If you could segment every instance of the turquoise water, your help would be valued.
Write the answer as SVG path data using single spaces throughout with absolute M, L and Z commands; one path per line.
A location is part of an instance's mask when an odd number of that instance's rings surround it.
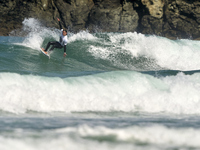
M 50 59 L 42 54 L 39 50 L 40 47 L 45 47 L 48 41 L 59 39 L 59 30 L 42 26 L 37 20 L 31 18 L 24 21 L 24 31 L 28 33 L 26 37 L 11 36 L 7 37 L 0 37 L 0 141 L 0 150 L 6 150 L 17 149 L 32 150 L 57 149 L 59 150 L 70 149 L 74 150 L 79 149 L 99 149 L 103 150 L 112 149 L 118 150 L 119 149 L 149 149 L 157 150 L 164 149 L 168 150 L 181 149 L 185 150 L 194 149 L 200 149 L 199 139 L 200 141 L 200 92 L 200 44 L 198 41 L 186 40 L 171 40 L 156 36 L 139 34 L 130 32 L 126 33 L 89 33 L 89 31 L 81 31 L 77 33 L 73 33 L 69 32 L 68 36 L 69 42 L 67 46 L 67 57 L 63 58 L 63 49 L 55 49 L 51 54 Z

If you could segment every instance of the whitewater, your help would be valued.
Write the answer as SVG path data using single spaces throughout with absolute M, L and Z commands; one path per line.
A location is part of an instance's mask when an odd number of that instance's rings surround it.
M 146 35 L 134 32 L 120 33 L 90 33 L 88 30 L 75 33 L 68 31 L 67 57 L 63 58 L 63 49 L 55 49 L 51 54 L 50 60 L 39 51 L 40 47 L 45 47 L 49 41 L 55 41 L 59 39 L 60 30 L 53 28 L 47 28 L 34 18 L 30 18 L 23 21 L 23 32 L 27 33 L 25 37 L 16 36 L 0 37 L 0 150 L 7 150 L 16 149 L 33 150 L 56 149 L 60 150 L 69 149 L 73 150 L 80 149 L 101 149 L 105 150 L 112 149 L 119 150 L 123 149 L 154 150 L 164 149 L 169 150 L 179 149 L 183 150 L 196 149 L 200 149 L 200 118 L 200 42 L 189 39 L 183 39 L 171 40 L 166 38 L 153 35 Z

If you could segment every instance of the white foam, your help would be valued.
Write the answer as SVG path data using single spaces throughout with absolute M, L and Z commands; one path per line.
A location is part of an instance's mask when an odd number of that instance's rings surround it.
M 62 129 L 50 130 L 43 130 L 39 132 L 35 132 L 31 131 L 27 132 L 23 130 L 17 132 L 13 132 L 12 135 L 6 134 L 0 135 L 0 149 L 5 150 L 15 149 L 32 150 L 42 150 L 46 149 L 53 150 L 57 149 L 62 150 L 70 149 L 77 150 L 81 149 L 84 150 L 92 149 L 99 150 L 108 150 L 112 149 L 117 150 L 125 149 L 130 150 L 134 149 L 139 150 L 145 149 L 158 150 L 162 149 L 166 150 L 171 149 L 191 149 L 191 147 L 195 149 L 199 149 L 200 145 L 199 141 L 200 139 L 200 130 L 192 128 L 168 128 L 164 126 L 155 125 L 146 127 L 138 126 L 133 126 L 125 128 L 109 128 L 100 126 L 98 127 L 91 127 L 87 125 L 82 125 L 77 127 L 67 127 Z
M 112 72 L 95 75 L 82 77 L 66 78 L 67 79 L 43 77 L 28 75 L 21 75 L 9 73 L 0 73 L 0 96 L 1 94 L 0 103 L 1 101 L 0 110 L 16 113 L 24 113 L 28 110 L 43 112 L 54 112 L 58 111 L 62 112 L 85 111 L 122 111 L 129 112 L 142 111 L 156 113 L 162 112 L 180 114 L 200 114 L 200 93 L 199 95 L 200 87 L 200 75 L 196 74 L 189 76 L 180 73 L 176 76 L 172 77 L 167 77 L 159 79 L 148 75 L 144 75 L 134 72 Z
M 86 125 L 83 125 L 76 128 L 70 128 L 58 129 L 57 132 L 62 134 L 67 133 L 67 134 L 72 133 L 77 134 L 81 137 L 84 138 L 97 139 L 101 137 L 109 137 L 115 142 L 127 143 L 131 143 L 135 145 L 139 143 L 144 143 L 148 144 L 149 147 L 154 146 L 158 149 L 161 145 L 163 149 L 171 147 L 200 147 L 200 142 L 199 144 L 200 136 L 200 131 L 199 129 L 187 128 L 168 128 L 164 126 L 157 125 L 145 127 L 138 126 L 134 126 L 120 129 L 120 128 L 113 129 L 105 127 L 100 126 L 98 127 L 90 127 Z
M 68 149 L 73 150 L 80 150 L 80 146 L 82 150 L 94 150 L 92 149 L 99 150 L 109 150 L 111 149 L 116 150 L 120 150 L 124 148 L 124 145 L 117 144 L 115 145 L 108 143 L 100 143 L 96 141 L 90 141 L 77 138 L 73 139 L 70 138 L 66 136 L 57 136 L 52 138 L 47 137 L 39 138 L 40 139 L 26 137 L 26 139 L 22 138 L 23 139 L 15 138 L 17 139 L 9 138 L 1 138 L 0 136 L 0 143 L 1 141 L 0 148 L 2 150 L 20 149 L 27 150 L 45 150 L 43 149 L 53 150 L 57 149 L 60 150 L 64 150 Z M 125 145 L 127 150 L 131 150 L 134 146 L 132 146 L 129 144 L 130 145 Z M 37 134 L 37 136 L 41 136 L 39 135 Z
M 112 53 L 112 60 L 109 56 L 107 59 L 111 59 L 112 63 L 114 61 L 120 61 L 117 57 L 117 55 L 122 54 L 136 58 L 141 56 L 154 60 L 156 64 L 163 68 L 166 68 L 174 70 L 199 70 L 200 68 L 200 43 L 199 41 L 185 40 L 169 40 L 169 39 L 156 36 L 146 36 L 142 34 L 135 33 L 129 32 L 125 33 L 108 33 L 107 35 L 109 36 L 109 40 L 106 41 L 98 40 L 101 41 L 103 45 L 97 54 L 96 49 L 100 48 L 96 46 L 91 46 L 89 50 L 89 52 L 93 55 L 98 58 L 105 59 L 103 54 L 99 55 L 97 55 L 101 52 L 102 53 Z M 131 64 L 125 64 L 127 66 Z M 110 45 L 109 47 L 106 45 Z
M 93 45 L 89 47 L 88 51 L 92 53 L 94 57 L 95 56 L 97 58 L 101 57 L 99 58 L 104 59 L 109 59 L 111 54 L 115 53 L 114 52 L 114 51 L 107 50 L 110 48 L 105 48 L 98 46 L 100 47 L 94 46 Z
M 69 43 L 72 42 L 79 40 L 89 40 L 90 41 L 98 39 L 90 33 L 86 30 L 87 31 L 81 31 L 75 34 L 73 33 L 71 33 L 69 38 L 68 41 Z

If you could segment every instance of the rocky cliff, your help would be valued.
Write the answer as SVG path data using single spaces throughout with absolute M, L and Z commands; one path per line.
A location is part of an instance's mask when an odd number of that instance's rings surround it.
M 62 22 L 66 28 L 74 32 L 81 30 L 88 29 L 92 32 L 98 31 L 107 32 L 134 32 L 134 31 L 146 34 L 153 34 L 173 38 L 191 38 L 195 39 L 200 38 L 200 2 L 196 0 L 125 0 L 0 0 L 0 35 L 8 35 L 13 30 L 17 32 L 22 26 L 22 21 L 26 18 L 34 17 L 39 20 L 45 25 L 49 27 L 58 27 L 57 17 L 61 18 Z

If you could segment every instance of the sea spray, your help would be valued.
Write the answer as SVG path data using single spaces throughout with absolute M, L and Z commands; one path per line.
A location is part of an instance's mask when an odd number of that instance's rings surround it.
M 59 37 L 58 30 L 57 30 L 54 28 L 48 28 L 44 26 L 36 19 L 32 18 L 27 18 L 29 19 L 25 19 L 22 23 L 23 23 L 23 28 L 24 32 L 27 32 L 28 34 L 25 39 L 22 43 L 25 46 L 27 46 L 33 49 L 40 49 L 40 48 L 42 44 L 45 39 L 46 38 L 57 39 Z

